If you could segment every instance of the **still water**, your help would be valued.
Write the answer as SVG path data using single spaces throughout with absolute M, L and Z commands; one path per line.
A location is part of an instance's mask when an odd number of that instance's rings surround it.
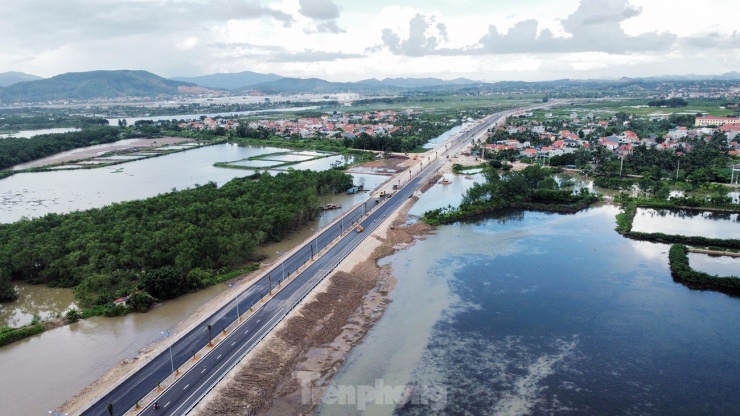
M 119 361 L 133 357 L 146 345 L 164 339 L 161 332 L 173 327 L 218 293 L 230 288 L 225 285 L 218 285 L 167 302 L 161 306 L 145 314 L 136 313 L 116 318 L 95 317 L 49 331 L 0 348 L 0 416 L 34 415 L 48 415 L 48 411 L 62 404 L 114 366 Z
M 421 395 L 411 397 L 411 403 L 399 410 L 393 402 L 400 400 L 390 392 L 358 412 L 358 403 L 340 404 L 338 398 L 325 396 L 317 415 L 390 415 L 467 414 L 472 415 L 625 414 L 658 415 L 739 414 L 740 398 L 736 393 L 740 380 L 740 300 L 719 293 L 693 291 L 673 281 L 668 266 L 667 245 L 629 240 L 614 232 L 616 208 L 608 205 L 571 215 L 510 211 L 480 221 L 439 227 L 436 233 L 388 259 L 399 281 L 385 315 L 350 355 L 348 361 L 332 382 L 335 387 L 358 391 L 361 386 L 414 386 Z M 435 403 L 423 392 L 437 392 Z
M 473 124 L 468 122 L 454 127 L 442 134 L 430 140 L 421 147 L 427 149 L 432 149 L 444 143 L 451 137 Z
M 233 144 L 220 144 L 123 164 L 93 169 L 66 171 L 19 173 L 4 179 L 0 180 L 0 224 L 17 221 L 24 217 L 30 218 L 42 216 L 48 213 L 63 213 L 100 207 L 117 202 L 147 198 L 176 189 L 184 189 L 212 181 L 222 185 L 232 179 L 253 174 L 252 170 L 227 169 L 214 167 L 213 163 L 238 160 L 269 153 L 284 152 L 288 150 L 271 147 L 241 146 Z M 344 160 L 344 156 L 337 156 L 310 161 L 289 166 L 295 169 L 306 169 L 321 170 L 330 168 L 331 163 Z M 372 175 L 363 175 L 368 178 Z
M 78 128 L 50 128 L 48 129 L 25 130 L 21 130 L 15 133 L 7 134 L 0 134 L 0 139 L 5 138 L 30 138 L 37 135 L 49 134 L 64 133 L 78 131 L 82 130 Z
M 711 238 L 730 239 L 740 239 L 740 214 L 735 213 L 704 211 L 656 209 L 648 208 L 638 208 L 633 223 L 633 231 L 651 233 L 655 232 L 691 236 L 702 236 Z
M 689 263 L 692 269 L 712 275 L 721 276 L 734 276 L 740 278 L 740 258 L 727 256 L 711 256 L 706 254 L 696 253 L 688 253 Z

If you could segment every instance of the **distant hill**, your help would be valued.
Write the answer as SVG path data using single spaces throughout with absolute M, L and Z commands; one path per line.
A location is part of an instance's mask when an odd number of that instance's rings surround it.
M 233 90 L 242 89 L 257 84 L 274 81 L 284 77 L 274 74 L 265 74 L 247 71 L 237 73 L 219 73 L 208 75 L 189 77 L 175 77 L 170 79 L 174 80 L 193 83 L 207 88 L 224 89 Z
M 50 78 L 18 83 L 0 89 L 0 101 L 4 103 L 13 102 L 34 102 L 68 100 L 86 100 L 98 98 L 147 97 L 170 96 L 209 91 L 194 84 L 166 79 L 146 71 L 118 70 L 116 71 L 97 71 L 61 74 Z
M 347 83 L 331 82 L 316 78 L 303 79 L 299 78 L 281 78 L 281 79 L 269 82 L 254 85 L 248 88 L 249 91 L 258 91 L 267 94 L 292 93 L 313 93 L 318 94 L 348 92 L 371 92 L 379 90 L 379 86 L 368 85 L 357 83 Z
M 474 84 L 479 82 L 464 78 L 459 78 L 452 80 L 445 80 L 434 78 L 386 78 L 382 80 L 372 79 L 359 81 L 358 84 L 380 86 L 387 86 L 403 88 L 410 88 L 431 87 L 453 85 L 457 85 Z
M 43 79 L 39 76 L 18 72 L 5 72 L 0 74 L 0 87 L 4 87 L 21 82 Z

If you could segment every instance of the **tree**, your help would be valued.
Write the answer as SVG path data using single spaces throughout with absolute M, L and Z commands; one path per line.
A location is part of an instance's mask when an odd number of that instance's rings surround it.
M 65 317 L 68 323 L 73 323 L 78 321 L 82 317 L 81 316 L 78 310 L 74 308 L 70 308 L 66 313 Z

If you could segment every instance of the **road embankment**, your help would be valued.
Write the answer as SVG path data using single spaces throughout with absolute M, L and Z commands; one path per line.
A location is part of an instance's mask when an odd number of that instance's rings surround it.
M 431 232 L 432 228 L 421 222 L 404 226 L 406 214 L 417 198 L 411 198 L 403 207 L 382 224 L 297 308 L 238 366 L 213 391 L 192 413 L 199 415 L 267 414 L 273 415 L 296 414 L 310 414 L 327 384 L 346 359 L 353 346 L 360 342 L 380 317 L 391 300 L 389 295 L 396 283 L 390 266 L 378 266 L 377 261 L 414 242 L 418 238 Z M 321 375 L 310 389 L 314 400 L 304 401 L 301 385 L 295 375 L 299 371 L 310 371 Z

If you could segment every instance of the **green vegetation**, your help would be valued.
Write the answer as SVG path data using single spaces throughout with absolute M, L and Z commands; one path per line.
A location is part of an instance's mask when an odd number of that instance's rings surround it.
M 42 333 L 45 329 L 43 324 L 38 323 L 18 328 L 11 328 L 6 326 L 0 327 L 0 347 L 25 338 Z
M 463 219 L 480 215 L 504 208 L 517 208 L 566 212 L 574 212 L 584 208 L 597 201 L 599 197 L 590 193 L 587 189 L 583 188 L 577 194 L 569 189 L 561 189 L 553 177 L 553 171 L 532 165 L 519 172 L 510 171 L 499 174 L 490 168 L 484 171 L 486 182 L 482 184 L 477 183 L 471 188 L 467 192 L 458 208 L 450 207 L 429 211 L 424 214 L 424 220 L 428 223 L 433 225 L 449 223 Z
M 2 115 L 0 118 L 0 131 L 9 131 L 14 132 L 20 130 L 30 130 L 54 128 L 71 127 L 83 128 L 105 126 L 109 125 L 107 119 L 93 117 L 75 116 L 71 116 L 67 115 L 52 117 L 45 115 L 20 116 L 14 115 Z
M 169 80 L 146 71 L 117 70 L 119 71 L 96 71 L 61 74 L 47 79 L 43 79 L 14 84 L 4 88 L 0 88 L 0 100 L 5 103 L 10 102 L 32 102 L 62 100 L 87 100 L 93 98 L 145 97 L 154 97 L 162 95 L 178 95 L 183 87 L 197 87 L 193 84 Z
M 740 296 L 740 278 L 732 276 L 722 277 L 696 271 L 690 267 L 688 256 L 688 248 L 680 244 L 673 244 L 669 251 L 669 259 L 671 272 L 674 279 L 687 285 L 692 288 L 705 290 L 709 289 L 721 291 L 736 296 Z
M 726 249 L 740 249 L 740 239 L 720 239 L 697 236 L 672 235 L 661 233 L 648 233 L 632 231 L 632 224 L 638 207 L 653 208 L 662 208 L 683 209 L 699 207 L 716 208 L 716 205 L 711 205 L 711 201 L 705 202 L 692 198 L 679 198 L 668 201 L 644 200 L 634 201 L 626 204 L 623 211 L 616 216 L 617 222 L 616 231 L 628 238 L 663 243 L 688 244 L 689 245 L 707 247 L 714 247 Z M 739 208 L 735 205 L 726 205 L 728 212 L 737 212 Z M 683 205 L 687 200 L 693 205 Z
M 488 164 L 482 163 L 478 165 L 465 166 L 455 163 L 452 167 L 452 171 L 457 174 L 461 174 L 466 172 L 466 171 L 483 169 L 489 167 L 496 169 L 502 168 L 502 164 L 497 161 L 490 161 Z
M 683 107 L 688 107 L 688 102 L 681 98 L 671 98 L 669 99 L 664 99 L 652 101 L 648 102 L 648 106 L 653 107 L 668 107 L 672 108 Z
M 100 127 L 74 132 L 40 135 L 29 139 L 23 138 L 8 138 L 0 140 L 0 170 L 5 169 L 23 163 L 42 158 L 65 151 L 98 144 L 115 142 L 120 139 L 118 128 L 110 127 Z
M 335 170 L 325 172 L 293 171 L 276 175 L 262 174 L 256 179 L 236 178 L 220 188 L 211 183 L 182 191 L 163 194 L 146 200 L 125 202 L 97 209 L 67 214 L 49 214 L 41 218 L 0 225 L 0 286 L 5 287 L 14 279 L 63 287 L 75 287 L 75 296 L 81 306 L 109 308 L 93 313 L 116 314 L 109 307 L 114 299 L 141 291 L 159 299 L 168 299 L 219 281 L 218 275 L 240 267 L 257 256 L 257 248 L 264 243 L 280 240 L 319 216 L 320 195 L 343 191 L 352 186 L 351 177 Z

